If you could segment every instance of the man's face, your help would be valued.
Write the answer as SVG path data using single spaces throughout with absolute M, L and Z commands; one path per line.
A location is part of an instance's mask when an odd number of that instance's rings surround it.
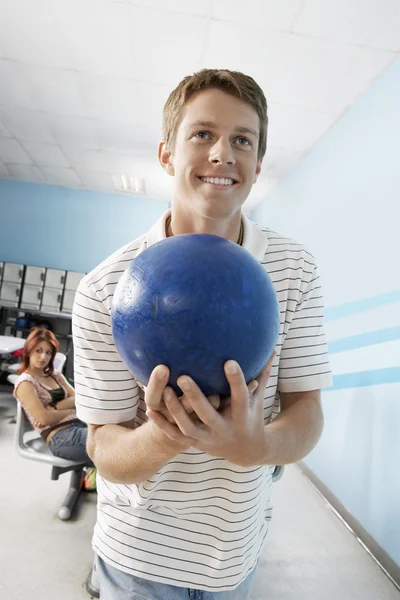
M 262 159 L 258 160 L 257 156 L 260 128 L 259 117 L 251 105 L 218 89 L 209 89 L 193 96 L 186 106 L 182 120 L 178 128 L 175 145 L 168 158 L 168 172 L 175 176 L 174 203 L 191 212 L 203 217 L 216 218 L 228 217 L 237 211 L 245 201 L 260 172 Z

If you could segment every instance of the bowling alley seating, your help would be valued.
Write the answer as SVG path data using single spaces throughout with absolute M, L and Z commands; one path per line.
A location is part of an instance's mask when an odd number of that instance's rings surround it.
M 17 419 L 15 437 L 15 443 L 17 452 L 22 457 L 51 465 L 51 480 L 58 480 L 60 475 L 67 472 L 71 472 L 69 488 L 66 496 L 58 512 L 58 517 L 62 520 L 69 520 L 79 498 L 82 486 L 85 463 L 66 460 L 55 457 L 50 451 L 46 443 L 39 435 L 35 433 L 22 408 L 21 404 L 17 401 Z
M 81 462 L 70 461 L 56 457 L 52 454 L 44 440 L 33 429 L 22 408 L 21 404 L 17 401 L 17 416 L 15 436 L 15 444 L 17 452 L 22 457 L 51 465 L 51 480 L 58 480 L 62 473 L 71 472 L 70 482 L 67 494 L 58 512 L 58 517 L 62 520 L 69 520 L 79 498 L 82 486 L 85 464 Z M 61 371 L 67 357 L 62 353 L 57 353 L 54 364 L 56 369 Z M 19 376 L 15 373 L 9 375 L 7 379 L 10 383 L 14 384 Z

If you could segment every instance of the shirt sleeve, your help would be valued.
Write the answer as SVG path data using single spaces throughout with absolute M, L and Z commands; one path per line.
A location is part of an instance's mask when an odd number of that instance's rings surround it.
M 131 420 L 136 417 L 139 400 L 139 389 L 137 383 L 123 362 L 114 344 L 111 329 L 111 321 L 110 312 L 84 278 L 80 283 L 76 295 L 73 309 L 72 326 L 74 349 L 74 378 L 76 397 L 77 416 L 83 421 L 89 424 L 97 424 L 120 423 Z
M 318 271 L 318 267 L 314 264 L 309 274 L 305 274 L 302 280 L 298 300 L 293 313 L 287 312 L 279 364 L 278 381 L 278 392 L 297 392 L 315 390 L 332 386 L 332 376 L 328 356 L 328 352 L 324 328 L 324 310 L 322 288 Z

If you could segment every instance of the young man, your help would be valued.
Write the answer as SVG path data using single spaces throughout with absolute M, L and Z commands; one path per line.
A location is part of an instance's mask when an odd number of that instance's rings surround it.
M 251 581 L 266 536 L 271 515 L 270 491 L 273 466 L 296 462 L 309 453 L 320 437 L 323 422 L 319 390 L 332 384 L 323 329 L 323 302 L 315 259 L 304 246 L 250 222 L 240 210 L 259 174 L 266 148 L 267 106 L 264 94 L 253 79 L 239 72 L 204 70 L 184 79 L 169 97 L 164 110 L 164 139 L 159 148 L 160 165 L 175 179 L 172 207 L 147 233 L 111 256 L 83 279 L 76 297 L 73 319 L 75 354 L 75 383 L 79 418 L 89 424 L 88 452 L 98 469 L 98 517 L 93 540 L 103 600 L 123 598 L 245 600 L 250 596 Z M 256 381 L 246 385 L 239 365 L 229 360 L 224 367 L 231 389 L 230 403 L 222 408 L 217 397 L 210 402 L 187 376 L 179 379 L 182 395 L 179 399 L 167 385 L 168 369 L 162 364 L 155 369 L 145 390 L 129 373 L 112 342 L 110 312 L 113 294 L 120 276 L 137 254 L 164 237 L 186 233 L 212 233 L 239 243 L 266 267 L 274 283 L 280 304 L 281 324 L 275 355 Z

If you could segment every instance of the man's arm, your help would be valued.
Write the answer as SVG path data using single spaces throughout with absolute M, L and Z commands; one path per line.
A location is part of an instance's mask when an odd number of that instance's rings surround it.
M 119 424 L 89 425 L 89 431 L 87 445 L 88 453 L 103 477 L 113 483 L 129 484 L 142 482 L 156 473 L 170 460 L 183 451 L 187 450 L 188 445 L 173 441 L 166 435 L 151 421 L 135 427 L 135 418 L 127 422 Z M 151 375 L 145 394 L 145 400 L 150 399 L 155 403 L 160 402 L 168 382 L 169 371 L 156 368 Z
M 188 448 L 183 445 L 172 441 L 151 422 L 146 423 L 135 429 L 133 421 L 117 425 L 113 424 L 103 425 L 89 425 L 89 431 L 87 445 L 88 453 L 103 477 L 110 482 L 120 484 L 133 484 L 142 482 L 156 473 L 170 460 Z
M 280 393 L 281 407 L 281 413 L 269 424 L 265 426 L 266 447 L 266 455 L 261 460 L 261 464 L 282 465 L 297 462 L 306 456 L 317 444 L 321 436 L 323 428 L 323 414 L 320 399 L 320 390 L 313 390 L 304 392 Z

